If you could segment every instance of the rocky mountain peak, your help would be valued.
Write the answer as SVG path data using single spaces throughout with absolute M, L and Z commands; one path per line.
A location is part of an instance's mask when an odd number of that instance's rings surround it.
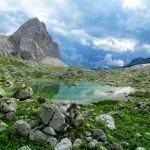
M 40 22 L 38 18 L 34 18 L 29 20 L 22 25 L 20 27 L 18 30 L 4 40 L 4 38 L 0 38 L 0 54 L 5 55 L 11 55 L 16 57 L 21 58 L 25 60 L 33 60 L 40 61 L 47 57 L 50 58 L 60 59 L 60 54 L 58 44 L 54 42 L 53 41 L 51 37 L 47 32 L 45 24 L 42 22 Z

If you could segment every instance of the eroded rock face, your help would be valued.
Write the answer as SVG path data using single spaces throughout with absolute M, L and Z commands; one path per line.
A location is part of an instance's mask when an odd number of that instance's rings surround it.
M 9 37 L 3 36 L 0 40 L 0 54 L 5 55 L 10 55 L 21 58 L 25 60 L 41 60 L 42 58 L 49 57 L 56 58 L 60 59 L 60 54 L 58 44 L 54 42 L 53 41 L 51 37 L 48 33 L 46 29 L 46 27 L 44 23 L 39 21 L 37 18 L 32 18 L 34 19 L 31 19 L 25 23 L 14 33 L 10 36 Z

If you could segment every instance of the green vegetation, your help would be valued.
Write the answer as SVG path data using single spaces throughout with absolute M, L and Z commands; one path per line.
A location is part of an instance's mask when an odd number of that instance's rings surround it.
M 129 143 L 129 146 L 125 145 L 124 148 L 126 149 L 129 147 L 129 149 L 133 150 L 140 146 L 140 147 L 144 147 L 148 150 L 150 150 L 150 135 L 147 133 L 150 133 L 150 109 L 146 110 L 135 110 L 133 107 L 133 103 L 131 102 L 126 102 L 125 105 L 126 108 L 123 110 L 119 109 L 117 105 L 118 101 L 104 101 L 96 103 L 92 106 L 82 106 L 81 108 L 82 112 L 83 112 L 88 109 L 94 109 L 95 116 L 89 115 L 85 118 L 85 120 L 84 125 L 76 130 L 73 130 L 70 135 L 70 138 L 73 139 L 79 138 L 82 135 L 85 139 L 85 131 L 90 131 L 93 129 L 102 129 L 106 135 L 108 139 L 108 144 L 105 148 L 110 149 L 111 144 L 115 143 L 125 142 Z M 22 146 L 26 145 L 33 149 L 39 150 L 43 149 L 44 150 L 53 149 L 51 146 L 46 144 L 42 142 L 32 142 L 27 139 L 19 137 L 15 138 L 12 134 L 11 131 L 11 127 L 13 124 L 17 119 L 16 120 L 5 122 L 10 126 L 0 134 L 0 148 L 3 150 L 14 150 Z M 39 108 L 43 105 L 37 102 L 30 102 L 26 103 L 22 102 L 18 102 L 18 105 L 17 112 L 16 116 L 24 116 L 29 119 L 36 120 L 40 122 L 38 111 Z M 113 116 L 116 126 L 117 129 L 113 131 L 108 130 L 105 125 L 101 122 L 97 122 L 94 117 L 103 114 L 104 114 L 111 112 L 118 112 L 118 115 Z M 95 148 L 90 147 L 87 143 L 83 143 L 80 147 L 81 148 L 73 148 L 73 150 L 79 150 L 77 149 L 85 150 L 89 149 L 90 150 L 100 150 L 99 146 L 93 147 Z M 58 139 L 62 139 L 64 136 L 63 132 L 62 134 L 57 137 Z M 88 123 L 94 127 L 87 127 Z
M 0 84 L 6 92 L 8 97 L 11 97 L 13 93 L 17 90 L 17 87 L 10 90 L 6 87 L 5 89 L 7 80 L 14 82 L 14 84 L 19 86 L 26 82 L 30 83 L 36 80 L 46 79 L 49 80 L 53 80 L 57 83 L 63 81 L 66 85 L 70 86 L 74 86 L 76 81 L 83 82 L 92 81 L 96 81 L 103 85 L 126 86 L 130 86 L 135 87 L 140 90 L 129 95 L 136 99 L 140 98 L 140 100 L 134 100 L 137 101 L 144 102 L 143 98 L 150 99 L 150 92 L 146 91 L 146 92 L 139 91 L 143 88 L 146 90 L 150 89 L 149 79 L 150 71 L 149 67 L 139 69 L 133 68 L 117 68 L 110 70 L 102 70 L 90 71 L 86 69 L 81 69 L 77 67 L 70 67 L 69 68 L 49 66 L 34 62 L 28 62 L 10 57 L 0 56 Z M 125 109 L 120 109 L 117 105 L 118 101 L 102 101 L 89 106 L 82 106 L 81 109 L 82 113 L 90 109 L 94 110 L 95 115 L 89 115 L 85 117 L 85 121 L 83 125 L 77 129 L 72 131 L 69 135 L 73 142 L 77 138 L 81 136 L 85 137 L 85 131 L 90 131 L 95 128 L 103 130 L 106 135 L 108 139 L 108 145 L 105 147 L 109 150 L 111 146 L 114 142 L 117 143 L 126 142 L 130 145 L 121 144 L 126 149 L 133 150 L 139 147 L 144 147 L 148 150 L 150 150 L 150 108 L 141 110 L 134 109 L 134 102 L 125 102 Z M 39 113 L 38 111 L 43 105 L 35 101 L 32 102 L 17 102 L 17 107 L 16 118 L 12 121 L 4 121 L 8 126 L 6 130 L 2 131 L 0 134 L 0 150 L 15 150 L 23 146 L 28 146 L 32 149 L 37 150 L 53 150 L 54 148 L 47 144 L 43 142 L 39 141 L 31 141 L 27 138 L 15 137 L 12 134 L 12 127 L 15 122 L 21 118 L 18 117 L 22 116 L 26 119 L 35 120 L 40 123 Z M 105 125 L 101 122 L 96 121 L 95 117 L 110 112 L 117 112 L 117 115 L 113 115 L 117 129 L 113 131 L 108 130 Z M 83 143 L 80 148 L 74 147 L 73 150 L 100 150 L 100 148 L 97 144 L 95 147 L 90 147 L 87 143 Z M 73 71 L 73 75 L 62 78 L 60 78 L 61 74 L 65 73 L 70 75 L 67 71 L 71 68 Z M 40 96 L 38 93 L 40 89 L 35 87 L 34 95 L 31 100 L 35 100 L 37 96 Z M 45 91 L 48 90 L 58 89 L 59 85 L 54 86 L 56 87 L 45 86 Z M 58 135 L 57 139 L 61 140 L 64 136 L 65 132 Z M 46 104 L 51 105 L 52 103 L 48 100 Z M 150 103 L 150 100 L 145 101 Z M 87 124 L 91 125 L 89 128 Z M 1 98 L 0 101 L 4 101 Z M 42 96 L 47 96 L 45 95 L 40 95 Z M 41 87 L 43 86 L 41 83 Z
M 150 98 L 150 92 L 146 91 L 147 92 L 137 91 L 134 93 L 129 94 L 129 96 L 143 98 Z

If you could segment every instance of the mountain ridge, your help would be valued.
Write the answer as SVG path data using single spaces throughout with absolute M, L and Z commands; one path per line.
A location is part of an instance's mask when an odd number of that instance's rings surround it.
M 145 58 L 140 57 L 136 58 L 132 60 L 131 61 L 128 65 L 125 66 L 127 67 L 133 66 L 137 65 L 150 63 L 150 57 L 146 58 Z

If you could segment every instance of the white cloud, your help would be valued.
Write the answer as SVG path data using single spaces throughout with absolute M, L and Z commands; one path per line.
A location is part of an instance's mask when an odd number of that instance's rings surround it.
M 146 4 L 145 4 L 140 0 L 123 0 L 123 9 L 126 9 L 127 8 L 135 10 L 137 8 L 143 9 L 147 7 Z
M 115 60 L 112 59 L 112 55 L 108 53 L 108 55 L 107 53 L 105 57 L 104 58 L 104 63 L 108 66 L 117 66 L 121 67 L 125 64 L 124 63 L 123 61 L 119 59 Z
M 95 38 L 93 41 L 93 45 L 94 43 L 95 48 L 103 49 L 107 51 L 123 52 L 126 51 L 134 51 L 135 47 L 137 42 L 135 40 L 125 39 L 119 39 L 112 37 L 108 37 L 106 38 Z
M 29 18 L 37 17 L 41 21 L 45 22 L 48 27 L 50 24 L 56 27 L 58 27 L 67 31 L 68 28 L 69 30 L 78 26 L 78 24 L 82 23 L 82 15 L 78 9 L 78 8 L 75 3 L 70 0 L 54 0 L 56 1 L 50 0 L 17 0 L 19 1 L 11 0 L 0 0 L 0 4 L 1 10 L 8 11 L 8 10 L 19 11 L 17 10 L 22 11 L 27 14 Z M 71 15 L 70 13 L 71 11 Z
M 118 67 L 116 66 L 120 67 L 124 66 L 124 61 L 119 59 L 114 59 L 112 58 L 112 54 L 109 54 L 109 53 L 105 55 L 104 58 L 101 58 L 101 55 L 100 58 L 101 59 L 103 60 L 95 62 L 90 62 L 91 66 L 93 66 L 93 68 L 107 68 Z
M 85 39 L 81 39 L 81 44 L 84 46 L 90 46 L 90 42 L 89 44 Z
M 72 47 L 70 47 L 67 49 L 69 52 L 68 54 L 66 51 L 62 51 L 61 54 L 66 63 L 70 65 L 74 65 L 78 66 L 83 67 L 83 63 L 87 62 L 89 61 L 85 58 L 82 58 L 84 57 L 80 54 L 78 54 L 76 48 Z
M 148 44 L 146 44 L 142 46 L 143 49 L 150 53 L 150 45 Z

